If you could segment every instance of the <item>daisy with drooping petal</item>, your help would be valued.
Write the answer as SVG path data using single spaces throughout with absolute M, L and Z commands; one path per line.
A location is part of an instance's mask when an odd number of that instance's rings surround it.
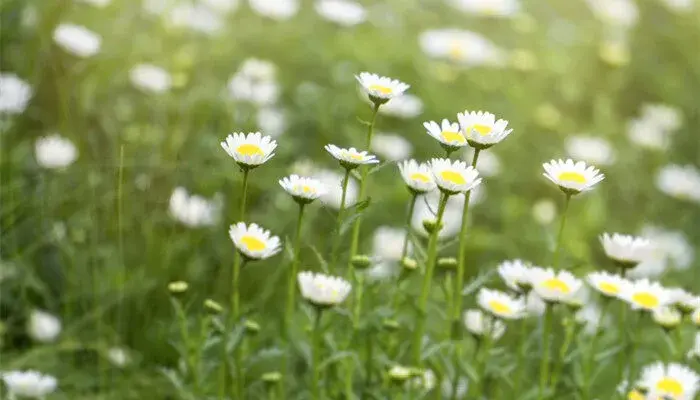
M 589 273 L 586 277 L 587 283 L 594 289 L 607 297 L 617 297 L 621 291 L 623 286 L 629 282 L 618 275 L 609 273 L 604 271 L 602 272 L 597 272 Z
M 472 334 L 478 337 L 489 336 L 494 340 L 497 340 L 505 334 L 506 326 L 501 320 L 493 318 L 484 314 L 481 310 L 475 309 L 470 309 L 464 312 L 463 318 L 466 329 Z
M 441 146 L 449 153 L 453 152 L 467 145 L 467 141 L 461 131 L 458 123 L 450 123 L 447 119 L 443 119 L 440 125 L 434 121 L 423 122 L 423 125 L 427 131 L 428 134 L 440 142 Z
M 527 263 L 519 259 L 505 261 L 500 264 L 497 269 L 500 276 L 509 288 L 518 292 L 524 292 L 530 289 L 530 275 L 531 271 Z
M 479 185 L 482 181 L 477 170 L 471 166 L 467 166 L 466 162 L 457 160 L 453 161 L 449 159 L 441 159 L 433 158 L 429 164 L 437 185 L 443 192 L 450 194 L 464 193 Z
M 543 269 L 533 271 L 531 279 L 534 292 L 544 300 L 550 302 L 565 302 L 572 299 L 576 296 L 582 285 L 581 281 L 568 271 L 560 271 L 556 272 L 551 269 Z
M 522 299 L 517 299 L 505 293 L 499 291 L 482 288 L 477 295 L 477 301 L 480 307 L 494 316 L 503 319 L 518 319 L 523 317 L 525 313 L 525 304 Z
M 625 268 L 632 268 L 649 257 L 651 250 L 651 244 L 649 240 L 639 237 L 615 233 L 611 235 L 606 233 L 600 236 L 600 240 L 604 248 L 606 255 L 617 264 Z
M 424 163 L 419 163 L 414 160 L 409 160 L 398 163 L 398 167 L 400 171 L 401 175 L 409 190 L 415 194 L 420 194 L 430 192 L 436 188 L 436 184 L 428 164 Z
M 668 289 L 662 287 L 659 283 L 650 281 L 646 279 L 643 279 L 623 285 L 622 289 L 618 297 L 630 304 L 633 309 L 652 311 L 660 307 L 668 306 L 671 302 L 671 295 Z
M 239 252 L 246 258 L 252 260 L 256 260 L 265 259 L 275 255 L 281 250 L 281 242 L 277 236 L 271 236 L 270 231 L 266 230 L 254 223 L 247 226 L 244 222 L 240 222 L 230 226 L 229 234 Z
M 307 204 L 315 200 L 325 193 L 325 189 L 322 183 L 318 180 L 312 178 L 302 177 L 294 174 L 280 180 L 279 183 L 285 191 L 291 195 L 298 203 Z
M 486 149 L 500 142 L 508 136 L 512 131 L 512 129 L 507 129 L 508 121 L 501 119 L 496 120 L 495 115 L 488 112 L 480 111 L 471 112 L 467 111 L 458 114 L 459 123 L 464 134 L 470 146 L 476 149 Z
M 570 159 L 565 160 L 552 160 L 543 164 L 544 170 L 546 171 L 543 175 L 558 186 L 562 191 L 568 195 L 573 195 L 590 190 L 598 183 L 604 179 L 604 175 L 599 172 L 599 170 L 592 166 L 587 166 L 585 162 L 580 161 L 575 163 Z
M 277 146 L 277 142 L 268 136 L 263 136 L 259 131 L 245 135 L 244 133 L 234 133 L 229 135 L 221 145 L 224 150 L 244 169 L 252 169 L 266 162 L 275 155 L 274 151 Z
M 332 144 L 329 144 L 324 147 L 333 157 L 337 159 L 344 168 L 349 169 L 353 169 L 358 167 L 361 165 L 378 163 L 379 161 L 375 156 L 370 154 L 366 151 L 359 151 L 354 148 L 347 149 L 338 147 Z
M 352 288 L 351 284 L 342 278 L 325 275 L 320 273 L 315 273 L 306 271 L 298 274 L 297 279 L 302 297 L 313 304 L 320 307 L 326 307 L 338 305 L 344 301 L 350 292 Z
M 700 386 L 700 376 L 690 368 L 678 363 L 665 364 L 661 362 L 658 362 L 647 366 L 642 371 L 637 385 L 647 390 L 647 399 L 656 399 L 666 396 L 674 400 L 693 400 Z
M 366 72 L 363 72 L 356 76 L 356 78 L 369 97 L 375 104 L 377 106 L 385 103 L 395 97 L 400 96 L 411 86 L 400 81 L 393 79 Z

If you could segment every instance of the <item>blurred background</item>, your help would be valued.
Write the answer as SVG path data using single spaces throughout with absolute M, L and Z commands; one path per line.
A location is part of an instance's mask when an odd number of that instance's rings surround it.
M 178 362 L 171 343 L 177 334 L 166 287 L 173 280 L 188 281 L 193 304 L 210 298 L 227 303 L 226 281 L 235 254 L 227 232 L 238 211 L 241 173 L 219 144 L 229 133 L 261 131 L 279 141 L 275 157 L 252 173 L 248 195 L 249 217 L 286 241 L 294 232 L 296 205 L 276 182 L 290 173 L 317 176 L 333 189 L 308 211 L 303 237 L 302 268 L 318 270 L 328 249 L 340 196 L 341 168 L 322 148 L 329 142 L 345 148 L 363 144 L 366 130 L 357 120 L 370 116 L 369 102 L 359 92 L 354 75 L 366 70 L 410 83 L 408 94 L 382 107 L 371 151 L 387 164 L 371 175 L 360 249 L 380 260 L 368 272 L 373 279 L 385 279 L 397 271 L 409 198 L 393 162 L 410 157 L 425 160 L 443 153 L 421 123 L 449 118 L 465 110 L 487 110 L 508 121 L 515 132 L 503 143 L 482 154 L 478 168 L 486 179 L 473 199 L 468 269 L 473 274 L 511 257 L 543 262 L 551 248 L 562 194 L 541 176 L 543 161 L 568 157 L 593 163 L 607 176 L 602 185 L 572 202 L 562 264 L 579 273 L 605 264 L 597 237 L 606 230 L 652 237 L 657 247 L 654 258 L 633 270 L 633 276 L 663 277 L 664 283 L 700 291 L 697 254 L 700 237 L 700 106 L 700 4 L 693 0 L 400 0 L 370 1 L 332 0 L 3 0 L 0 6 L 0 363 L 2 370 L 36 368 L 58 377 L 60 399 L 93 399 L 98 390 L 105 399 L 167 398 L 174 389 L 161 370 Z M 284 296 L 284 274 L 289 258 L 286 253 L 243 270 L 243 298 L 247 314 L 263 324 L 249 368 L 259 375 L 275 362 L 276 323 Z M 441 255 L 454 257 L 461 205 L 458 197 L 449 208 Z M 420 201 L 412 221 L 418 231 L 430 211 Z M 357 202 L 357 182 L 350 182 L 349 202 Z

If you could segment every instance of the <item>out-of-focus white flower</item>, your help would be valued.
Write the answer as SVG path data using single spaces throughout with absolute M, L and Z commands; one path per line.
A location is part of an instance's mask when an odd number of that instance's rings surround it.
M 676 309 L 672 307 L 662 307 L 655 309 L 652 313 L 652 317 L 653 321 L 662 327 L 666 329 L 672 329 L 678 327 L 682 321 L 682 314 Z
M 526 300 L 526 309 L 527 315 L 531 316 L 536 317 L 542 316 L 544 313 L 546 308 L 546 304 L 543 299 L 539 296 L 533 291 L 530 291 L 527 296 L 525 300 Z
M 177 187 L 173 192 L 169 201 L 169 212 L 172 217 L 187 226 L 193 228 L 198 227 L 215 225 L 219 221 L 221 208 L 221 200 L 218 196 L 211 200 L 205 198 L 197 195 L 190 195 L 184 187 Z
M 499 264 L 497 270 L 501 278 L 509 288 L 517 292 L 521 292 L 530 287 L 531 287 L 531 276 L 532 268 L 525 262 L 519 259 L 512 260 L 507 260 Z
M 402 257 L 403 244 L 407 233 L 405 229 L 389 227 L 390 226 L 380 226 L 374 231 L 373 240 L 373 252 L 372 254 L 382 260 L 391 261 L 399 261 Z
M 134 86 L 140 89 L 150 92 L 160 94 L 168 91 L 172 85 L 172 77 L 165 69 L 151 64 L 140 64 L 135 66 L 130 70 L 129 75 L 131 81 Z
M 298 175 L 304 176 L 308 176 L 313 175 L 317 168 L 313 161 L 307 158 L 302 158 L 295 161 L 291 166 L 290 171 Z
M 449 60 L 455 63 L 469 67 L 480 66 L 502 66 L 506 64 L 507 57 L 506 53 L 487 39 L 480 35 L 470 31 L 455 29 L 439 29 L 437 30 L 429 30 L 422 33 L 419 38 L 420 46 L 424 53 L 432 58 Z
M 688 351 L 687 356 L 689 358 L 700 358 L 700 332 L 698 332 L 697 334 L 696 332 L 694 343 L 692 348 Z
M 641 117 L 646 120 L 659 129 L 666 132 L 671 132 L 681 128 L 683 121 L 683 117 L 681 111 L 674 107 L 666 104 L 654 104 L 648 103 L 641 106 Z
M 168 19 L 173 26 L 186 28 L 208 35 L 214 35 L 222 31 L 224 27 L 224 21 L 219 12 L 211 9 L 204 4 L 198 3 L 192 3 L 182 2 L 169 9 Z
M 149 14 L 154 15 L 161 15 L 168 10 L 175 6 L 175 0 L 143 0 L 142 6 L 144 10 Z
M 366 17 L 366 11 L 363 6 L 353 1 L 345 0 L 317 0 L 315 4 L 315 10 L 320 16 L 327 20 L 346 27 L 357 25 L 365 21 Z
M 451 0 L 450 3 L 457 9 L 470 14 L 493 17 L 511 17 L 518 13 L 520 9 L 520 5 L 519 0 Z
M 661 0 L 662 3 L 670 10 L 674 12 L 681 13 L 686 13 L 692 11 L 695 6 L 695 0 Z
M 477 170 L 479 171 L 480 175 L 487 177 L 492 177 L 498 175 L 501 171 L 501 163 L 497 155 L 492 151 L 482 151 L 479 155 L 478 162 L 476 166 Z M 471 147 L 465 153 L 464 159 L 467 163 L 471 163 L 473 159 L 474 151 Z
M 479 337 L 489 335 L 493 340 L 497 340 L 505 334 L 506 325 L 500 320 L 484 314 L 481 310 L 475 309 L 470 309 L 464 312 L 463 318 L 466 329 L 472 334 Z
M 633 267 L 646 259 L 650 256 L 652 250 L 651 243 L 648 239 L 634 236 L 615 233 L 611 234 L 605 233 L 598 237 L 602 245 L 608 258 L 623 265 Z
M 62 325 L 60 319 L 53 315 L 40 310 L 33 310 L 30 315 L 27 328 L 29 336 L 34 340 L 40 342 L 54 342 L 62 330 Z
M 352 288 L 351 284 L 342 278 L 330 276 L 319 273 L 304 271 L 297 275 L 298 284 L 303 298 L 317 306 L 325 307 L 332 306 L 342 303 L 346 299 Z
M 587 166 L 585 162 L 579 161 L 575 163 L 570 159 L 565 160 L 552 160 L 542 165 L 545 171 L 543 175 L 557 186 L 568 195 L 572 195 L 591 190 L 595 185 L 604 179 L 604 175 L 594 166 Z
M 454 377 L 444 377 L 441 384 L 441 388 L 442 398 L 451 399 L 463 399 L 466 397 L 468 390 L 468 381 L 465 377 L 460 375 L 457 381 L 456 389 L 453 395 L 453 390 L 454 386 L 453 381 Z
M 692 264 L 694 257 L 694 248 L 681 231 L 668 231 L 653 227 L 645 227 L 642 231 L 642 235 L 650 240 L 652 248 L 648 257 L 635 268 L 628 271 L 627 276 L 634 278 L 652 278 L 660 275 L 669 268 L 681 270 L 685 270 Z
M 377 282 L 386 281 L 387 279 L 395 277 L 400 271 L 398 263 L 392 262 L 380 261 L 375 263 L 365 271 L 366 276 L 369 282 Z
M 124 368 L 130 363 L 131 359 L 128 352 L 124 349 L 119 347 L 113 347 L 107 350 L 107 357 L 110 362 L 115 366 L 119 368 Z
M 249 0 L 249 4 L 253 11 L 262 16 L 265 17 L 280 21 L 290 19 L 298 12 L 299 8 L 298 0 Z
M 547 225 L 553 222 L 557 212 L 555 203 L 550 199 L 543 199 L 536 201 L 532 208 L 532 214 L 535 221 L 542 225 Z
M 239 5 L 239 0 L 199 0 L 211 9 L 218 12 L 227 13 L 234 11 Z
M 425 369 L 409 382 L 409 386 L 420 390 L 426 392 L 433 390 L 435 388 L 437 381 L 435 374 L 431 369 Z
M 423 111 L 423 102 L 417 96 L 410 94 L 406 94 L 395 98 L 391 101 L 381 107 L 379 111 L 380 114 L 402 118 L 412 118 L 420 115 Z
M 591 163 L 602 165 L 611 165 L 615 160 L 615 151 L 606 139 L 598 137 L 578 135 L 567 138 L 565 145 L 566 151 L 569 156 L 575 159 L 579 159 Z
M 63 168 L 72 164 L 76 159 L 78 155 L 78 151 L 74 144 L 68 139 L 63 137 L 58 134 L 51 135 L 37 139 L 35 143 L 35 156 L 38 164 L 43 167 L 50 169 Z
M 228 82 L 228 87 L 231 97 L 236 100 L 251 102 L 261 106 L 274 104 L 279 97 L 280 89 L 276 81 L 276 66 L 268 61 L 251 58 L 244 61 L 236 72 Z
M 325 194 L 320 197 L 322 203 L 335 209 L 339 209 L 340 207 L 342 194 L 342 186 L 344 175 L 339 173 L 334 170 L 320 170 L 314 174 L 314 177 L 321 181 L 327 190 Z M 345 205 L 347 208 L 353 205 L 357 202 L 358 192 L 358 186 L 357 182 L 354 178 L 349 177 L 346 194 Z
M 398 161 L 403 160 L 409 157 L 412 151 L 412 144 L 401 135 L 386 133 L 376 133 L 372 138 L 370 149 L 385 159 L 391 161 Z
M 628 28 L 634 25 L 638 19 L 638 8 L 633 0 L 586 0 L 593 14 L 602 22 L 614 26 L 618 26 Z
M 104 8 L 105 7 L 111 3 L 111 0 L 79 0 L 80 2 L 92 5 L 93 6 L 100 8 Z
M 256 118 L 258 128 L 262 131 L 274 138 L 278 137 L 284 133 L 287 127 L 287 121 L 286 114 L 281 109 L 274 107 L 263 107 L 258 110 Z
M 423 224 L 425 220 L 435 221 L 440 196 L 438 191 L 432 191 L 425 195 L 421 196 L 417 199 L 413 215 L 411 221 L 411 225 L 414 230 L 424 236 L 429 236 Z M 438 239 L 445 239 L 453 237 L 460 231 L 465 198 L 462 194 L 450 196 L 447 203 L 442 221 L 442 228 L 438 233 Z
M 281 251 L 281 242 L 277 236 L 272 236 L 270 231 L 266 230 L 254 223 L 247 225 L 243 222 L 239 222 L 230 226 L 229 231 L 229 235 L 237 249 L 245 258 L 252 260 L 259 260 L 268 258 L 273 256 Z
M 60 24 L 54 31 L 53 38 L 56 43 L 66 51 L 76 56 L 83 58 L 94 56 L 99 52 L 101 44 L 101 37 L 95 33 L 82 26 L 70 24 Z
M 664 150 L 668 148 L 670 140 L 668 134 L 654 125 L 654 124 L 647 120 L 639 118 L 637 118 L 630 121 L 627 126 L 627 134 L 629 139 L 635 144 L 641 147 L 656 150 Z
M 52 376 L 46 375 L 36 371 L 30 370 L 25 371 L 15 371 L 5 372 L 0 374 L 11 396 L 15 396 L 27 398 L 42 399 L 56 390 L 57 384 L 57 380 Z
M 594 334 L 602 327 L 609 324 L 610 320 L 608 315 L 603 320 L 602 311 L 596 304 L 587 304 L 575 313 L 575 320 L 584 325 L 584 333 L 590 335 Z
M 0 113 L 19 114 L 25 110 L 32 96 L 32 89 L 30 85 L 14 74 L 0 73 Z
M 700 203 L 700 171 L 691 165 L 679 166 L 681 165 L 667 165 L 661 168 L 656 177 L 656 186 L 662 192 L 674 198 L 688 200 L 698 203 Z

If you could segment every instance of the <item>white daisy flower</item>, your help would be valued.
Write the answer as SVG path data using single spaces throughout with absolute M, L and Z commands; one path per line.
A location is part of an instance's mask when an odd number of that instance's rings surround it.
M 407 160 L 397 164 L 404 181 L 411 192 L 418 194 L 429 192 L 436 188 L 436 184 L 429 165 L 425 163 L 419 163 L 414 160 Z
M 212 9 L 205 4 L 199 3 L 180 2 L 168 8 L 168 20 L 172 26 L 190 29 L 190 30 L 211 36 L 218 34 L 225 28 L 225 23 L 221 12 Z
M 139 89 L 158 94 L 167 92 L 172 86 L 172 77 L 165 69 L 151 64 L 139 64 L 132 68 L 128 74 L 133 85 Z
M 496 120 L 495 115 L 488 112 L 480 111 L 466 111 L 458 114 L 459 123 L 466 138 L 470 146 L 480 149 L 486 149 L 500 142 L 508 136 L 512 131 L 512 129 L 507 129 L 508 121 L 501 119 Z
M 570 159 L 565 160 L 552 160 L 542 165 L 546 172 L 542 174 L 548 179 L 557 185 L 568 195 L 573 195 L 590 190 L 598 183 L 604 179 L 604 175 L 599 172 L 599 170 L 592 166 L 587 166 L 585 162 L 581 161 L 575 163 Z
M 446 159 L 440 159 L 434 158 L 429 163 L 433 175 L 437 185 L 443 192 L 450 194 L 464 193 L 474 188 L 480 184 L 482 180 L 479 176 L 478 170 L 468 165 L 463 161 Z
M 409 157 L 413 149 L 411 143 L 403 136 L 395 134 L 383 133 L 377 133 L 373 135 L 371 142 L 370 149 L 377 154 L 390 161 L 400 161 Z
M 661 130 L 651 122 L 649 120 L 641 118 L 636 118 L 629 121 L 627 125 L 627 136 L 631 142 L 643 148 L 654 150 L 664 150 L 668 148 L 670 144 L 670 137 L 667 132 Z
M 250 102 L 260 106 L 269 106 L 277 102 L 280 94 L 280 88 L 276 80 L 276 75 L 277 67 L 270 61 L 253 58 L 249 58 L 244 61 L 236 72 L 231 78 L 228 83 L 228 89 L 232 98 L 236 100 Z
M 658 362 L 643 368 L 637 385 L 648 390 L 647 398 L 652 399 L 660 398 L 663 396 L 670 396 L 671 399 L 678 400 L 694 400 L 700 386 L 700 377 L 695 371 L 688 367 L 677 363 L 666 364 Z
M 63 137 L 58 134 L 52 134 L 52 135 L 39 138 L 35 143 L 35 156 L 38 164 L 43 168 L 52 169 L 64 168 L 72 164 L 76 159 L 78 155 L 78 151 L 74 144 L 68 139 Z
M 440 142 L 441 146 L 449 153 L 453 152 L 468 145 L 466 139 L 462 134 L 458 123 L 450 123 L 447 119 L 443 119 L 441 125 L 434 121 L 424 122 L 423 124 L 428 134 Z
M 419 40 L 420 46 L 424 53 L 432 58 L 447 60 L 466 67 L 486 66 L 499 67 L 505 65 L 507 57 L 505 52 L 483 36 L 473 32 L 459 29 L 439 29 L 425 31 L 420 34 Z
M 694 259 L 694 247 L 681 231 L 668 231 L 654 227 L 645 227 L 642 231 L 642 235 L 650 240 L 652 249 L 649 257 L 637 266 L 629 271 L 627 275 L 634 278 L 650 278 L 657 277 L 670 268 L 680 270 L 684 270 L 690 267 Z
M 369 154 L 365 151 L 359 151 L 354 148 L 347 149 L 338 147 L 332 144 L 329 144 L 324 147 L 333 157 L 337 159 L 344 168 L 349 169 L 357 168 L 362 165 L 378 163 L 380 161 L 373 155 Z
M 351 284 L 342 278 L 330 276 L 319 273 L 304 271 L 297 274 L 297 279 L 302 297 L 313 304 L 320 307 L 328 307 L 337 305 L 343 302 L 350 292 L 352 288 Z
M 584 334 L 592 335 L 599 331 L 601 327 L 606 325 L 610 322 L 609 317 L 602 319 L 602 311 L 596 304 L 587 304 L 577 311 L 574 317 L 577 322 L 581 323 L 584 327 Z
M 314 173 L 314 177 L 322 183 L 326 189 L 326 191 L 320 198 L 322 203 L 335 209 L 339 209 L 341 204 L 343 179 L 345 174 L 341 174 L 334 170 L 326 170 L 324 169 Z M 357 182 L 354 178 L 349 177 L 346 193 L 345 206 L 349 207 L 353 205 L 357 202 L 359 191 L 359 187 Z
M 14 74 L 0 73 L 0 113 L 19 114 L 25 110 L 32 96 L 32 89 L 30 85 Z
M 402 96 L 396 97 L 390 102 L 382 106 L 379 111 L 380 114 L 407 119 L 416 117 L 423 112 L 423 102 L 417 96 L 409 94 L 403 94 Z
M 70 24 L 60 24 L 54 31 L 53 38 L 56 43 L 66 51 L 76 56 L 83 58 L 94 56 L 99 52 L 101 45 L 101 37 L 95 33 L 82 26 Z
M 644 104 L 641 109 L 641 117 L 649 122 L 658 129 L 665 132 L 669 132 L 669 133 L 678 129 L 683 125 L 683 117 L 681 112 L 676 108 L 672 106 L 664 104 Z
M 600 137 L 578 135 L 567 138 L 565 145 L 566 152 L 570 157 L 599 165 L 610 165 L 616 160 L 615 151 L 607 140 Z
M 650 241 L 644 238 L 614 233 L 612 235 L 605 233 L 598 237 L 604 248 L 607 257 L 619 264 L 627 268 L 633 267 L 648 258 L 652 250 Z
M 638 19 L 638 8 L 633 0 L 586 0 L 593 14 L 602 22 L 614 26 L 618 26 L 624 28 L 628 28 L 634 25 Z
M 501 278 L 509 288 L 517 292 L 528 291 L 531 285 L 530 280 L 531 269 L 527 263 L 519 259 L 512 260 L 508 260 L 503 262 L 498 266 L 497 270 Z
M 366 11 L 362 5 L 353 1 L 345 0 L 317 0 L 315 4 L 315 9 L 318 14 L 325 19 L 336 24 L 347 27 L 353 26 L 361 23 L 366 20 Z
M 700 204 L 700 171 L 691 165 L 680 166 L 671 164 L 661 168 L 656 177 L 655 182 L 658 189 L 665 194 L 674 198 L 692 201 Z
M 556 204 L 550 199 L 541 199 L 534 204 L 532 208 L 532 216 L 536 222 L 542 225 L 547 225 L 553 222 L 556 216 Z
M 46 312 L 39 310 L 33 310 L 30 315 L 27 325 L 28 334 L 34 341 L 45 343 L 56 341 L 62 330 L 62 324 L 59 318 Z
M 258 14 L 264 17 L 279 21 L 287 20 L 293 17 L 299 11 L 299 4 L 298 0 L 249 0 L 250 7 Z
M 325 193 L 324 185 L 318 180 L 313 178 L 301 177 L 294 174 L 280 180 L 279 183 L 285 191 L 291 195 L 295 200 L 301 204 L 308 204 L 315 200 Z
M 242 133 L 235 133 L 228 135 L 224 142 L 221 142 L 221 147 L 243 168 L 254 168 L 264 163 L 274 156 L 274 151 L 277 146 L 277 142 L 268 136 L 264 136 L 259 132 L 246 134 Z
M 682 315 L 677 309 L 670 307 L 660 307 L 653 310 L 652 315 L 653 321 L 662 327 L 666 329 L 671 329 L 679 326 L 682 321 Z
M 604 271 L 600 272 L 594 272 L 587 274 L 586 279 L 587 283 L 594 289 L 607 297 L 617 297 L 625 285 L 630 283 L 628 281 L 618 275 L 609 273 Z
M 57 380 L 52 376 L 43 374 L 39 372 L 31 370 L 25 371 L 13 371 L 0 373 L 1 377 L 12 396 L 29 398 L 42 399 L 56 390 L 57 386 Z
M 681 288 L 669 288 L 671 299 L 670 304 L 676 307 L 684 312 L 691 312 L 696 309 L 700 307 L 700 297 Z
M 278 236 L 271 236 L 270 232 L 253 223 L 248 226 L 242 222 L 230 226 L 229 234 L 237 249 L 247 258 L 253 260 L 265 259 L 273 256 L 281 250 L 281 244 Z
M 239 0 L 200 0 L 201 2 L 214 11 L 222 13 L 228 13 L 234 11 L 239 5 Z
M 274 138 L 281 136 L 287 130 L 287 120 L 286 115 L 283 110 L 275 107 L 264 107 L 259 109 L 256 115 L 256 122 L 259 129 Z
M 647 279 L 643 279 L 623 285 L 622 289 L 618 297 L 630 304 L 633 309 L 652 311 L 658 308 L 669 305 L 672 301 L 671 294 L 668 290 L 656 282 L 651 282 Z
M 525 304 L 523 300 L 515 298 L 505 293 L 499 291 L 481 288 L 477 296 L 477 301 L 480 307 L 494 316 L 501 319 L 518 319 L 523 317 L 525 312 Z
M 583 283 L 568 271 L 555 271 L 551 269 L 539 269 L 532 272 L 531 276 L 531 280 L 534 292 L 545 301 L 552 302 L 566 302 L 575 298 Z
M 172 217 L 188 227 L 193 228 L 205 226 L 213 226 L 219 221 L 221 212 L 221 199 L 218 195 L 211 199 L 207 199 L 198 195 L 190 195 L 184 187 L 176 187 L 169 200 L 169 212 Z
M 520 5 L 519 0 L 451 0 L 450 3 L 457 9 L 469 14 L 492 17 L 514 17 L 520 10 Z
M 466 329 L 472 334 L 478 337 L 482 337 L 488 334 L 493 340 L 497 340 L 501 338 L 505 332 L 506 326 L 501 320 L 490 316 L 486 316 L 481 310 L 475 309 L 469 309 L 464 312 L 463 319 Z
M 383 104 L 394 98 L 400 96 L 411 86 L 400 81 L 390 78 L 366 72 L 361 72 L 356 78 L 371 100 L 376 104 Z

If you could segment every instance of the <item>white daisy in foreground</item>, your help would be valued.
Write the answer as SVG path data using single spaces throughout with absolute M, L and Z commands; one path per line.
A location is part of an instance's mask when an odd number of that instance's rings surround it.
M 652 311 L 652 317 L 653 321 L 662 327 L 669 330 L 677 327 L 681 324 L 682 320 L 682 315 L 677 309 L 670 307 L 660 307 Z
M 78 151 L 74 144 L 68 139 L 63 137 L 58 134 L 53 134 L 49 136 L 42 137 L 36 140 L 35 147 L 35 156 L 38 164 L 42 167 L 49 169 L 65 168 L 73 163 L 76 159 L 78 155 Z
M 298 0 L 249 0 L 249 4 L 253 11 L 260 15 L 274 20 L 281 21 L 287 20 L 293 17 L 299 11 L 299 4 Z
M 443 119 L 440 125 L 434 121 L 424 122 L 423 124 L 428 134 L 440 142 L 441 146 L 449 153 L 459 150 L 467 145 L 467 141 L 463 134 L 462 134 L 458 123 L 450 123 L 447 119 Z
M 338 147 L 332 144 L 329 144 L 324 147 L 333 157 L 337 159 L 344 168 L 349 169 L 353 169 L 358 167 L 361 165 L 378 163 L 379 162 L 374 155 L 369 154 L 365 151 L 359 151 L 354 148 L 347 149 Z
M 636 281 L 632 282 L 623 286 L 621 291 L 618 297 L 630 304 L 633 309 L 652 311 L 658 308 L 666 306 L 670 304 L 672 300 L 670 291 L 656 282 L 652 282 L 646 279 Z
M 343 302 L 350 292 L 352 288 L 351 284 L 342 278 L 330 276 L 319 273 L 304 271 L 297 274 L 297 279 L 302 297 L 316 306 L 321 307 L 328 307 L 337 305 Z
M 499 291 L 482 288 L 477 295 L 477 301 L 480 307 L 497 318 L 506 319 L 518 319 L 524 317 L 525 305 L 522 299 L 517 299 L 505 293 Z
M 500 142 L 508 136 L 512 131 L 512 129 L 507 129 L 508 121 L 501 119 L 496 120 L 495 115 L 488 112 L 480 111 L 466 111 L 458 114 L 459 123 L 466 138 L 470 146 L 479 149 L 486 149 Z
M 22 113 L 26 108 L 32 95 L 32 90 L 30 85 L 14 74 L 0 73 L 0 113 L 17 114 Z
M 623 278 L 617 275 L 602 271 L 603 272 L 597 272 L 589 273 L 586 277 L 587 283 L 594 289 L 607 297 L 617 297 L 620 293 L 625 284 L 629 284 L 629 282 Z
M 52 376 L 43 374 L 39 372 L 31 370 L 25 371 L 13 371 L 0 373 L 2 379 L 11 395 L 20 397 L 29 398 L 42 399 L 56 390 L 57 386 L 57 380 Z
M 325 189 L 322 183 L 316 179 L 305 177 L 300 177 L 294 174 L 280 180 L 279 183 L 285 191 L 291 195 L 299 204 L 308 204 L 315 200 L 325 193 Z
M 158 94 L 167 92 L 172 87 L 172 79 L 170 74 L 163 68 L 150 64 L 138 64 L 129 71 L 129 76 L 132 83 L 136 88 Z
M 417 96 L 409 94 L 403 94 L 402 96 L 394 98 L 393 100 L 380 108 L 380 114 L 401 118 L 412 118 L 420 115 L 423 111 L 423 102 Z
M 353 1 L 345 0 L 316 0 L 315 9 L 318 14 L 325 19 L 336 24 L 348 27 L 363 23 L 366 19 L 366 11 L 363 6 Z
M 395 97 L 400 96 L 411 86 L 400 81 L 390 78 L 366 72 L 363 72 L 356 76 L 356 78 L 361 86 L 375 105 L 383 104 Z
M 478 170 L 468 165 L 464 161 L 445 159 L 441 159 L 433 158 L 429 164 L 437 185 L 443 192 L 450 194 L 464 193 L 472 189 L 480 184 L 482 180 L 479 176 Z
M 411 143 L 403 136 L 397 134 L 383 133 L 375 133 L 372 138 L 370 149 L 385 159 L 392 161 L 398 161 L 403 160 L 409 157 L 413 149 Z
M 451 0 L 450 3 L 456 8 L 466 13 L 490 17 L 511 17 L 517 14 L 520 10 L 520 5 L 519 0 Z
M 240 222 L 230 226 L 229 234 L 237 249 L 244 257 L 252 260 L 265 259 L 273 256 L 281 250 L 281 244 L 278 236 L 271 236 L 270 231 L 266 230 L 254 223 L 247 226 L 244 222 Z
M 606 256 L 618 264 L 626 268 L 630 268 L 635 266 L 649 257 L 652 249 L 650 241 L 644 238 L 614 233 L 611 235 L 605 232 L 599 238 L 604 248 Z
M 187 226 L 192 228 L 215 225 L 219 220 L 221 209 L 221 198 L 217 196 L 210 200 L 198 195 L 190 195 L 184 187 L 177 187 L 173 192 L 169 201 L 169 212 L 172 217 Z
M 414 160 L 408 160 L 397 164 L 403 179 L 410 191 L 416 194 L 420 194 L 432 191 L 436 188 L 436 184 L 428 164 L 424 163 L 419 163 Z
M 222 147 L 242 168 L 247 169 L 256 167 L 264 163 L 274 156 L 274 151 L 277 146 L 277 142 L 268 136 L 264 136 L 259 132 L 246 134 L 242 133 L 235 133 L 228 135 L 224 142 L 220 142 Z
M 472 334 L 478 337 L 489 336 L 494 340 L 497 340 L 502 337 L 506 329 L 506 325 L 500 320 L 484 314 L 481 310 L 475 309 L 469 309 L 464 312 L 463 318 L 466 329 Z
M 647 399 L 654 399 L 661 398 L 667 396 L 674 400 L 694 400 L 700 385 L 700 377 L 695 371 L 688 367 L 681 364 L 675 363 L 666 364 L 658 362 L 651 365 L 644 367 L 640 375 L 637 385 L 647 390 Z
M 30 315 L 27 327 L 28 335 L 34 340 L 39 342 L 46 343 L 55 341 L 62 331 L 62 324 L 59 318 L 46 312 L 39 310 L 33 310 Z
M 665 165 L 658 173 L 655 180 L 656 186 L 660 191 L 669 196 L 679 199 L 692 201 L 700 204 L 700 171 L 692 165 L 687 165 L 683 166 L 677 165 Z
M 575 298 L 583 283 L 568 271 L 560 271 L 556 272 L 551 269 L 537 269 L 531 275 L 531 282 L 535 293 L 545 301 L 554 302 L 566 302 Z
M 497 270 L 501 278 L 506 284 L 511 289 L 518 292 L 523 292 L 528 291 L 531 285 L 530 281 L 531 269 L 526 262 L 519 259 L 512 260 L 508 260 L 503 262 L 498 266 Z
M 581 161 L 575 163 L 570 159 L 565 160 L 551 160 L 551 161 L 542 165 L 545 171 L 543 175 L 558 186 L 564 192 L 568 195 L 574 195 L 591 189 L 598 183 L 604 179 L 604 175 L 599 172 L 599 170 L 592 166 L 587 166 L 585 162 Z
M 101 45 L 101 37 L 95 33 L 82 26 L 70 24 L 60 24 L 54 31 L 53 38 L 56 43 L 66 51 L 76 56 L 83 58 L 94 56 L 99 52 Z
M 566 152 L 570 157 L 599 165 L 611 165 L 615 160 L 615 152 L 610 143 L 605 138 L 590 136 L 578 135 L 567 138 L 565 145 Z

